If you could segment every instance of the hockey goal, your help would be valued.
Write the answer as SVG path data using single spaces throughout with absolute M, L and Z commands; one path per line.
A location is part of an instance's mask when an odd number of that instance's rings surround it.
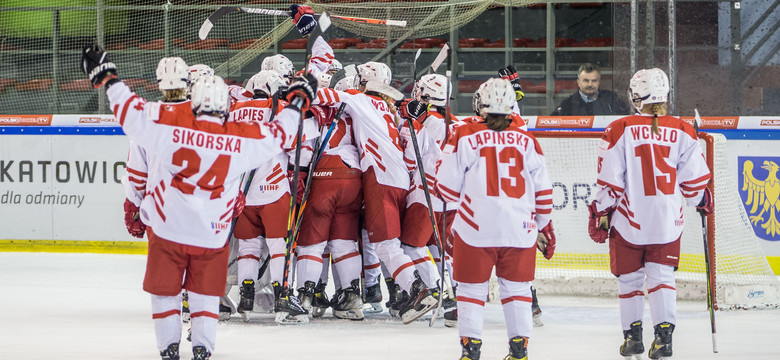
M 596 195 L 597 149 L 601 131 L 535 131 L 544 152 L 554 191 L 553 219 L 557 238 L 556 254 L 552 260 L 546 260 L 538 253 L 535 286 L 540 294 L 547 293 L 593 296 L 617 296 L 617 282 L 609 270 L 608 244 L 595 244 L 587 235 L 588 215 L 587 206 Z M 714 193 L 716 209 L 708 224 L 712 289 L 715 309 L 779 307 L 780 303 L 780 282 L 771 269 L 753 231 L 739 196 L 734 171 L 729 168 L 726 153 L 726 140 L 723 135 L 700 133 L 699 135 L 710 169 L 714 169 Z M 706 299 L 706 270 L 700 215 L 690 206 L 684 212 L 686 222 L 682 238 L 680 266 L 676 274 L 678 295 L 680 299 Z

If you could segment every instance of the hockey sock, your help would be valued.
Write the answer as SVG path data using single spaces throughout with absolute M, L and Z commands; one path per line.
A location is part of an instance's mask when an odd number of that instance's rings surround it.
M 465 283 L 461 282 L 458 289 L 457 303 L 458 319 L 458 328 L 459 336 L 482 339 L 484 304 L 488 294 L 489 286 L 489 282 L 479 283 Z
M 644 306 L 644 292 L 643 292 L 645 277 L 645 268 L 640 269 L 631 273 L 618 276 L 618 285 L 620 314 L 622 330 L 629 330 L 632 323 L 643 318 Z
M 242 240 L 237 241 L 239 249 L 238 251 L 237 270 L 238 282 L 240 285 L 243 280 L 257 280 L 260 263 L 260 257 L 262 246 L 262 237 L 259 238 Z
M 268 269 L 271 275 L 271 281 L 282 283 L 285 259 L 286 245 L 284 238 L 268 238 L 266 241 L 271 259 L 269 263 Z
M 321 274 L 323 266 L 323 261 L 322 254 L 328 242 L 323 242 L 318 244 L 303 246 L 299 246 L 298 249 L 297 277 L 299 286 L 302 288 L 306 281 L 312 281 L 315 285 L 317 284 Z
M 400 241 L 397 237 L 392 239 L 386 240 L 374 244 L 378 256 L 392 274 L 391 277 L 395 279 L 395 283 L 401 287 L 401 289 L 411 293 L 411 286 L 415 279 L 414 274 L 415 269 L 412 259 L 403 252 Z
M 651 315 L 654 325 L 664 322 L 676 324 L 676 294 L 674 270 L 672 266 L 655 263 L 646 263 L 645 268 L 645 272 L 647 276 L 648 297 Z
M 360 269 L 361 263 L 360 254 L 357 247 L 357 242 L 350 240 L 338 240 L 330 240 L 331 255 L 333 260 L 334 281 L 339 285 L 348 286 L 352 280 L 360 277 Z M 337 289 L 342 287 L 338 286 Z
M 405 254 L 411 258 L 420 276 L 425 284 L 430 288 L 434 288 L 439 286 L 438 281 L 439 278 L 437 269 L 431 260 L 427 247 L 413 247 L 402 244 L 402 248 Z
M 326 284 L 328 283 L 329 279 L 330 260 L 331 256 L 329 247 L 326 247 L 325 252 L 321 255 L 322 261 L 322 267 L 320 276 L 319 281 Z
M 370 243 L 367 232 L 364 228 L 361 232 L 363 252 L 363 264 L 364 276 L 366 280 L 366 286 L 369 287 L 379 283 L 382 269 L 380 269 L 380 261 L 375 249 L 374 244 Z
M 179 343 L 181 340 L 182 324 L 181 317 L 181 296 L 165 296 L 151 295 L 151 301 L 155 331 L 158 349 L 163 352 L 171 343 Z
M 533 326 L 531 306 L 532 306 L 532 294 L 530 282 L 515 282 L 499 277 L 498 280 L 501 298 L 506 325 L 508 338 L 511 339 L 518 336 L 529 337 Z
M 219 307 L 219 297 L 204 295 L 189 291 L 189 298 L 191 313 L 192 337 L 192 343 L 193 347 L 198 346 L 204 346 L 210 352 L 214 352 L 216 336 Z

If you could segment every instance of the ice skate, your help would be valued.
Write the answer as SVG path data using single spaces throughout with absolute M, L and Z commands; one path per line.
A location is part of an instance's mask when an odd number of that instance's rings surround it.
M 210 359 L 211 353 L 207 351 L 205 347 L 203 346 L 196 346 L 192 348 L 193 355 L 192 360 L 206 360 Z
M 519 336 L 513 338 L 509 340 L 509 354 L 503 360 L 527 360 L 527 346 L 528 338 Z
M 178 360 L 180 359 L 179 350 L 179 343 L 172 343 L 164 350 L 160 351 L 160 353 L 161 359 L 166 360 Z
M 393 278 L 385 278 L 385 281 L 389 297 L 388 301 L 384 304 L 386 308 L 391 309 L 396 302 L 400 298 L 401 292 L 400 286 L 395 283 Z
M 282 287 L 277 281 L 273 285 L 276 293 L 278 294 L 275 305 L 275 323 L 282 325 L 309 324 L 308 312 L 300 304 L 298 298 L 291 294 L 290 295 L 291 290 L 282 288 Z
M 449 310 L 444 313 L 443 317 L 445 321 L 444 323 L 446 327 L 456 327 L 457 325 L 457 308 L 454 308 Z
M 641 354 L 644 353 L 644 347 L 642 343 L 642 321 L 636 321 L 630 325 L 630 329 L 623 331 L 624 338 L 624 342 L 619 349 L 620 354 L 625 357 L 626 360 L 638 360 L 642 359 Z
M 540 327 L 544 325 L 544 324 L 541 319 L 542 311 L 540 307 L 539 306 L 536 294 L 536 290 L 532 288 L 532 312 L 533 326 L 536 327 Z
M 462 354 L 459 360 L 480 360 L 480 350 L 482 343 L 480 339 L 477 339 L 465 337 L 461 337 L 460 341 L 462 348 Z
M 187 323 L 190 321 L 190 315 L 188 299 L 188 293 L 185 289 L 182 294 L 182 309 L 181 316 L 182 322 Z
M 648 353 L 649 359 L 667 359 L 672 356 L 672 334 L 676 325 L 667 322 L 663 322 L 654 326 L 655 337 Z
M 306 310 L 310 312 L 312 311 L 312 302 L 314 297 L 315 289 L 315 285 L 313 281 L 305 281 L 304 286 L 298 289 L 298 299 L 300 300 L 301 306 Z
M 240 289 L 240 299 L 237 311 L 242 317 L 245 322 L 249 322 L 249 313 L 253 310 L 254 304 L 255 293 L 254 282 L 253 280 L 244 280 Z
M 322 317 L 327 309 L 327 308 L 331 306 L 331 302 L 328 297 L 324 290 L 325 290 L 326 284 L 319 282 L 314 289 L 314 296 L 312 300 L 312 316 L 316 318 Z
M 434 308 L 438 304 L 438 300 L 434 296 L 432 290 L 427 287 L 419 276 L 415 270 L 416 280 L 412 283 L 409 301 L 402 305 L 400 312 L 400 316 L 404 324 L 408 324 L 416 320 Z
M 226 321 L 230 319 L 231 316 L 234 311 L 231 307 L 226 305 L 223 301 L 220 301 L 219 310 L 218 320 L 222 321 Z
M 409 300 L 409 294 L 405 291 L 401 291 L 396 297 L 391 307 L 388 308 L 390 315 L 395 318 L 400 318 L 400 313 L 403 307 Z
M 382 295 L 379 282 L 377 284 L 370 286 L 366 288 L 366 295 L 365 302 L 363 310 L 364 313 L 380 313 L 384 310 L 381 303 L 382 299 Z
M 332 303 L 334 317 L 342 319 L 357 320 L 363 320 L 364 316 L 362 308 L 363 304 L 360 294 L 361 292 L 359 279 L 356 279 L 351 282 L 351 286 L 346 288 L 341 291 L 333 304 Z

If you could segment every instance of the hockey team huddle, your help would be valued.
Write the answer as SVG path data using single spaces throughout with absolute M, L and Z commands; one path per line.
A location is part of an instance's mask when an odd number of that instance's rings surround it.
M 237 311 L 247 320 L 267 278 L 273 289 L 272 306 L 277 324 L 302 324 L 332 308 L 333 317 L 361 321 L 367 313 L 382 312 L 381 276 L 387 287 L 389 313 L 407 325 L 430 312 L 442 312 L 447 326 L 458 326 L 463 359 L 479 359 L 484 309 L 493 268 L 497 277 L 509 340 L 509 360 L 527 359 L 536 296 L 532 289 L 537 249 L 549 260 L 554 254 L 556 242 L 552 223 L 553 191 L 541 147 L 520 116 L 518 104 L 523 95 L 517 74 L 510 65 L 480 86 L 473 96 L 474 117 L 457 118 L 448 112 L 451 85 L 444 75 L 428 74 L 416 81 L 410 99 L 391 86 L 392 74 L 387 64 L 372 62 L 342 68 L 325 39 L 315 37 L 306 67 L 297 72 L 290 60 L 280 54 L 264 58 L 260 70 L 242 86 L 228 85 L 205 64 L 188 66 L 181 57 L 160 59 L 156 73 L 163 101 L 145 101 L 117 78 L 117 69 L 98 45 L 84 47 L 81 67 L 96 88 L 104 85 L 113 113 L 131 140 L 125 186 L 125 222 L 131 235 L 148 238 L 148 257 L 143 289 L 150 293 L 157 344 L 162 359 L 178 359 L 183 320 L 190 322 L 193 359 L 208 359 L 215 349 L 217 322 Z M 619 354 L 631 358 L 643 354 L 642 321 L 646 284 L 655 334 L 649 353 L 651 359 L 671 357 L 676 298 L 674 272 L 679 260 L 683 201 L 708 216 L 713 210 L 713 198 L 707 186 L 711 177 L 693 127 L 664 111 L 670 82 L 659 68 L 638 71 L 631 79 L 629 94 L 637 113 L 613 122 L 605 130 L 599 146 L 597 193 L 589 208 L 589 236 L 599 244 L 610 239 L 611 270 L 618 278 L 623 339 Z M 317 24 L 311 7 L 291 5 L 291 18 L 302 35 L 308 35 Z M 235 266 L 240 297 L 236 306 L 225 296 L 229 266 Z M 330 270 L 336 292 L 331 299 L 325 293 Z M 331 85 L 332 76 L 343 71 L 346 77 Z

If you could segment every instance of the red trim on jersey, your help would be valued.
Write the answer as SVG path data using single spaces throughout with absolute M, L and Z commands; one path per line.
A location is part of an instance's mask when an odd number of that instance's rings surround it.
M 130 176 L 128 176 L 128 180 L 135 183 L 142 184 L 146 184 L 146 180 L 142 179 L 138 179 L 134 177 Z
M 167 190 L 166 189 L 166 188 L 165 184 L 163 180 L 161 180 L 159 184 L 163 191 Z
M 624 197 L 621 201 L 621 205 L 623 205 L 628 213 L 629 216 L 633 218 L 634 216 L 635 218 L 635 214 L 634 212 L 630 210 L 630 205 L 627 199 L 627 198 Z
M 485 301 L 473 298 L 462 296 L 457 296 L 457 301 L 459 302 L 463 302 L 475 304 L 480 306 L 484 306 L 485 305 Z
M 510 302 L 513 301 L 532 302 L 532 298 L 531 297 L 523 296 L 513 296 L 501 299 L 501 301 L 502 305 Z
M 413 262 L 415 265 L 423 263 L 430 261 L 431 261 L 431 258 L 429 256 L 425 256 L 427 257 L 416 259 L 414 259 Z
M 619 298 L 622 299 L 627 299 L 632 298 L 638 296 L 644 296 L 644 292 L 640 291 L 635 291 L 625 294 L 619 294 Z
M 617 191 L 622 193 L 624 190 L 623 188 L 609 183 L 600 179 L 597 179 L 597 184 L 603 186 L 609 187 Z
M 363 268 L 367 270 L 379 268 L 382 265 L 379 263 L 375 263 L 377 264 L 364 265 L 364 267 Z
M 455 201 L 459 200 L 460 196 L 461 195 L 457 192 L 445 186 L 440 183 L 436 183 L 437 187 L 442 195 L 450 200 Z
M 119 119 L 120 125 L 121 126 L 123 126 L 128 109 L 130 105 L 133 101 L 134 100 L 139 98 L 137 94 L 133 94 L 125 103 L 123 107 L 122 113 Z
M 413 262 L 408 262 L 400 266 L 393 272 L 392 276 L 394 279 L 397 278 L 398 274 L 407 268 L 411 267 L 414 265 Z
M 461 215 L 461 217 L 468 225 L 472 227 L 476 230 L 479 231 L 479 226 L 471 220 L 459 209 L 458 212 L 459 215 Z
M 251 259 L 259 261 L 260 259 L 259 257 L 251 254 L 246 254 L 248 255 L 243 255 L 238 257 L 237 260 L 247 259 Z
M 154 192 L 156 196 L 156 200 L 159 201 L 160 204 L 163 208 L 165 204 L 160 192 L 160 188 L 158 187 L 157 186 L 154 190 Z
M 552 209 L 553 208 L 541 208 L 537 207 L 536 210 L 537 213 L 540 214 L 550 214 Z
M 140 177 L 147 177 L 148 175 L 148 173 L 142 172 L 129 167 L 126 168 L 127 172 L 128 172 Z
M 232 214 L 233 210 L 233 208 L 231 208 L 219 218 L 221 219 L 219 220 L 223 220 L 223 221 Z
M 659 284 L 659 285 L 650 289 L 648 289 L 648 294 L 652 293 L 661 289 L 664 288 L 676 291 L 675 287 L 673 287 L 669 285 L 663 284 Z
M 701 182 L 707 181 L 708 182 L 711 176 L 711 174 L 706 174 L 698 178 L 681 182 L 681 185 L 687 185 L 689 186 L 693 184 L 697 184 Z
M 173 309 L 164 312 L 158 313 L 154 313 L 152 316 L 153 319 L 161 319 L 174 315 L 180 315 L 182 310 L 178 309 Z
M 629 225 L 637 229 L 637 230 L 641 230 L 641 226 L 630 219 L 624 208 L 619 206 L 617 209 L 621 214 L 623 214 L 627 221 L 628 221 Z
M 201 311 L 197 312 L 191 313 L 190 317 L 192 318 L 199 317 L 210 317 L 216 319 L 218 319 L 219 318 L 217 314 L 211 312 L 205 311 Z
M 707 187 L 707 183 L 704 183 L 698 186 L 692 186 L 681 184 L 680 183 L 680 188 L 685 191 L 690 192 L 698 191 L 702 190 Z
M 135 189 L 138 191 L 144 191 L 145 189 L 145 183 L 144 181 L 144 185 L 140 186 L 135 186 Z
M 549 190 L 542 190 L 535 193 L 535 197 L 539 197 L 547 195 L 551 195 L 553 194 L 553 190 L 551 189 L 547 189 Z
M 551 199 L 544 199 L 542 200 L 536 200 L 536 204 L 537 206 L 542 205 L 551 205 L 553 204 L 553 200 Z
M 299 257 L 298 255 L 298 261 L 307 260 L 318 262 L 321 264 L 323 264 L 323 260 L 321 256 L 304 255 L 300 255 Z
M 342 256 L 332 260 L 334 264 L 347 259 L 358 256 L 361 254 L 357 251 L 350 253 Z
M 474 217 L 475 216 L 474 211 L 469 208 L 466 203 L 461 203 L 461 207 L 472 217 Z
M 157 202 L 155 197 L 153 195 L 154 203 L 155 207 L 159 215 L 163 221 L 164 222 L 166 221 L 166 217 Z

